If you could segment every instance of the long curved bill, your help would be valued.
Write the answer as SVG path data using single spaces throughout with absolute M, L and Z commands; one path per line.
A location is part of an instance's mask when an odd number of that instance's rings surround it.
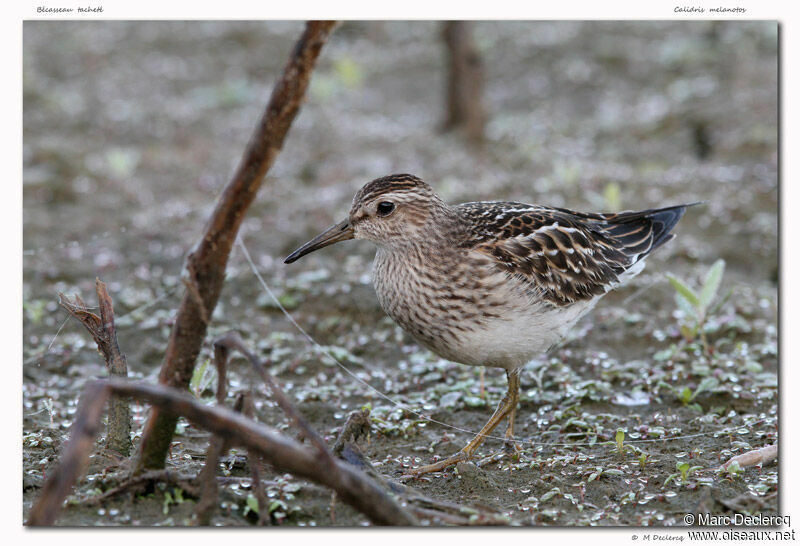
M 338 242 L 353 239 L 354 237 L 354 232 L 347 219 L 332 226 L 306 243 L 289 255 L 283 262 L 287 264 L 292 263 L 303 256 L 314 251 Z

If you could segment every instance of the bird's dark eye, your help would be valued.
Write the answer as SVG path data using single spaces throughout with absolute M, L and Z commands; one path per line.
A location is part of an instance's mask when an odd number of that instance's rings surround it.
M 386 216 L 390 214 L 395 208 L 394 203 L 384 201 L 379 203 L 377 207 L 377 212 L 378 216 Z

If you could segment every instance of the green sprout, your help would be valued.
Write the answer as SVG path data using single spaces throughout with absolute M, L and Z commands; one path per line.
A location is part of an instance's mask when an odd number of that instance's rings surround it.
M 183 493 L 182 489 L 176 488 L 178 489 L 174 489 L 174 495 L 169 491 L 165 491 L 162 509 L 164 515 L 168 515 L 170 505 L 174 504 L 179 505 L 184 502 Z
M 744 470 L 738 461 L 735 460 L 720 468 L 718 472 L 725 475 L 730 478 L 735 478 L 739 476 Z
M 197 398 L 201 398 L 204 392 L 206 392 L 211 386 L 216 377 L 216 368 L 209 366 L 210 360 L 208 359 L 204 359 L 199 366 L 196 367 L 190 381 L 190 390 Z
M 704 392 L 713 391 L 719 384 L 719 380 L 714 377 L 705 377 L 693 392 L 688 386 L 686 386 L 677 392 L 677 399 L 686 406 L 690 406 L 702 410 L 702 408 L 697 404 L 692 404 L 692 403 L 698 395 Z
M 681 476 L 681 481 L 685 482 L 691 474 L 698 470 L 703 468 L 699 466 L 692 466 L 687 462 L 677 462 L 676 465 L 676 469 L 680 472 Z
M 618 455 L 624 455 L 625 445 L 624 447 L 625 432 L 623 428 L 618 428 L 616 432 L 615 439 Z
M 247 496 L 246 502 L 243 513 L 246 517 L 250 513 L 259 514 L 259 503 L 257 497 L 252 493 Z
M 615 450 L 619 456 L 624 456 L 627 451 L 635 455 L 637 454 L 641 455 L 643 452 L 639 448 L 629 444 L 624 444 L 626 435 L 625 429 L 621 428 L 618 428 L 615 434 L 614 440 Z M 611 444 L 610 440 L 607 444 Z
M 690 343 L 699 337 L 704 347 L 708 353 L 708 345 L 705 335 L 706 320 L 723 301 L 718 302 L 716 306 L 712 306 L 720 286 L 725 268 L 725 260 L 719 259 L 711 267 L 706 274 L 699 293 L 690 287 L 683 281 L 672 275 L 667 276 L 670 283 L 676 291 L 676 303 L 686 316 L 685 321 L 680 327 L 681 334 L 685 341 Z

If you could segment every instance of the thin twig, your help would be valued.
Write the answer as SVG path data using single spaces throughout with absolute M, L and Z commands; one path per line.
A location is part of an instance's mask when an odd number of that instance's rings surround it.
M 273 397 L 295 427 L 299 429 L 315 446 L 322 457 L 328 459 L 333 458 L 325 442 L 294 406 L 275 380 L 266 370 L 264 365 L 247 347 L 237 332 L 232 331 L 214 340 L 214 347 L 223 346 L 237 350 L 246 357 L 260 377 L 270 390 Z
M 398 496 L 404 500 L 409 510 L 421 517 L 428 518 L 436 517 L 444 523 L 455 525 L 505 525 L 509 522 L 501 513 L 458 504 L 429 497 L 406 485 L 390 479 L 380 474 L 371 462 L 360 450 L 355 443 L 348 441 L 343 441 L 339 456 L 366 474 L 382 486 L 386 490 Z
M 200 498 L 195 507 L 195 513 L 198 525 L 203 526 L 209 525 L 216 508 L 218 498 L 219 488 L 216 476 L 220 460 L 228 450 L 228 445 L 224 438 L 213 434 L 206 452 L 206 458 L 205 463 L 197 478 L 201 492 Z M 214 362 L 217 369 L 217 384 L 216 401 L 219 406 L 224 406 L 227 390 L 227 364 L 229 353 L 228 348 L 215 346 L 215 357 Z M 241 411 L 243 403 L 242 395 L 239 395 L 234 405 L 234 411 Z
M 191 496 L 199 496 L 199 492 L 196 486 L 194 485 L 195 477 L 181 474 L 165 470 L 156 470 L 147 472 L 134 476 L 130 477 L 118 485 L 100 494 L 79 500 L 81 504 L 89 506 L 99 505 L 103 504 L 110 499 L 124 492 L 133 490 L 134 492 L 138 491 L 139 486 L 146 484 L 157 482 L 163 482 L 179 487 Z
M 248 461 L 251 472 L 253 492 L 258 502 L 259 514 L 259 525 L 266 525 L 270 524 L 269 503 L 265 488 L 262 483 L 259 466 L 261 459 L 258 454 L 252 451 L 248 451 Z M 242 400 L 242 412 L 246 417 L 255 420 L 255 407 L 251 393 L 244 393 Z

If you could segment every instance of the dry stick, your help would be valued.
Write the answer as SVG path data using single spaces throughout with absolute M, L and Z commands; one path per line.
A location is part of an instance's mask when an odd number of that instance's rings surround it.
M 195 507 L 198 525 L 204 526 L 209 525 L 216 508 L 219 488 L 216 477 L 219 461 L 228 449 L 225 440 L 219 436 L 213 435 L 206 451 L 206 458 L 204 466 L 197 477 L 201 492 L 200 498 Z M 229 350 L 222 346 L 215 346 L 215 365 L 217 369 L 217 384 L 216 401 L 219 406 L 223 406 L 227 395 L 227 365 Z M 241 408 L 241 396 L 236 402 L 234 409 L 239 412 Z
M 336 24 L 332 21 L 309 21 L 272 92 L 270 99 L 233 178 L 224 190 L 208 223 L 201 241 L 187 259 L 188 287 L 182 299 L 166 352 L 159 378 L 161 384 L 183 389 L 188 387 L 207 329 L 208 323 L 222 290 L 228 258 L 242 221 L 266 174 L 280 151 L 287 133 L 304 99 L 312 71 L 321 49 Z M 177 416 L 163 412 L 163 408 L 153 408 L 143 432 L 140 450 L 135 472 L 164 467 L 177 420 Z
M 106 287 L 105 283 L 96 278 L 96 291 L 99 303 L 100 317 L 90 311 L 79 296 L 75 295 L 75 300 L 71 301 L 64 295 L 59 292 L 59 304 L 74 317 L 79 320 L 92 336 L 104 358 L 109 374 L 113 377 L 127 377 L 127 363 L 125 355 L 121 353 L 117 339 L 113 304 Z M 127 457 L 130 455 L 132 445 L 131 438 L 131 418 L 129 401 L 116 397 L 111 400 L 108 415 L 107 447 Z
M 53 525 L 64 501 L 84 469 L 100 428 L 105 405 L 111 394 L 110 389 L 100 382 L 93 382 L 86 387 L 80 400 L 75 419 L 71 427 L 70 438 L 65 446 L 59 465 L 48 477 L 44 484 L 42 493 L 33 506 L 29 514 L 27 525 Z
M 364 456 L 355 443 L 348 441 L 344 441 L 340 454 L 342 458 L 390 491 L 400 496 L 406 503 L 408 509 L 417 515 L 426 518 L 438 515 L 443 523 L 459 525 L 507 525 L 508 521 L 499 513 L 493 513 L 484 509 L 461 505 L 425 496 L 414 489 L 403 484 L 394 481 L 380 474 L 370 461 Z
M 87 506 L 101 505 L 108 500 L 123 492 L 132 490 L 137 486 L 155 482 L 160 482 L 172 485 L 181 489 L 190 495 L 198 498 L 200 494 L 195 484 L 197 477 L 164 470 L 155 470 L 146 472 L 130 478 L 99 495 L 95 495 L 85 498 L 79 500 L 79 504 Z
M 774 444 L 758 449 L 746 452 L 731 458 L 720 467 L 720 470 L 725 470 L 734 463 L 738 463 L 742 468 L 761 464 L 765 464 L 770 462 L 777 458 L 778 454 L 778 448 L 777 444 Z
M 366 436 L 369 432 L 371 424 L 368 410 L 354 410 L 348 417 L 334 445 L 333 452 L 338 456 L 363 472 L 386 489 L 404 499 L 409 510 L 423 518 L 437 517 L 444 523 L 459 525 L 506 525 L 508 522 L 501 514 L 431 498 L 424 495 L 412 488 L 383 476 L 360 450 L 355 442 L 362 436 Z
M 197 478 L 200 489 L 200 497 L 195 507 L 195 512 L 197 519 L 197 524 L 201 526 L 208 526 L 216 508 L 219 487 L 216 478 L 217 469 L 221 458 L 227 450 L 227 446 L 221 438 L 215 435 L 211 439 L 208 447 L 206 451 L 206 458 L 205 463 Z
M 259 512 L 259 525 L 267 525 L 271 523 L 269 509 L 269 501 L 264 487 L 262 483 L 259 466 L 261 459 L 256 453 L 248 450 L 248 462 L 250 467 L 252 480 L 252 488 L 255 496 L 258 502 Z M 255 420 L 255 406 L 251 393 L 244 393 L 242 401 L 242 413 L 251 420 Z
M 367 516 L 374 524 L 401 525 L 417 525 L 417 519 L 362 472 L 343 462 L 332 460 L 330 464 L 321 464 L 317 452 L 275 431 L 225 407 L 208 407 L 184 392 L 166 386 L 115 379 L 108 379 L 89 383 L 81 397 L 77 414 L 71 430 L 71 436 L 64 448 L 61 463 L 50 475 L 43 486 L 42 493 L 30 511 L 27 525 L 53 525 L 63 503 L 85 466 L 99 430 L 105 403 L 112 394 L 130 397 L 159 407 L 163 411 L 184 417 L 195 425 L 222 437 L 232 446 L 240 447 L 257 454 L 280 471 L 291 473 L 335 490 L 339 498 Z
M 265 367 L 260 361 L 246 346 L 237 332 L 232 331 L 214 340 L 214 346 L 233 348 L 239 351 L 247 358 L 262 380 L 269 388 L 273 397 L 284 412 L 290 419 L 295 427 L 300 429 L 304 436 L 310 440 L 316 447 L 320 456 L 328 462 L 332 460 L 332 456 L 325 442 L 294 406 L 277 383 L 267 372 Z

